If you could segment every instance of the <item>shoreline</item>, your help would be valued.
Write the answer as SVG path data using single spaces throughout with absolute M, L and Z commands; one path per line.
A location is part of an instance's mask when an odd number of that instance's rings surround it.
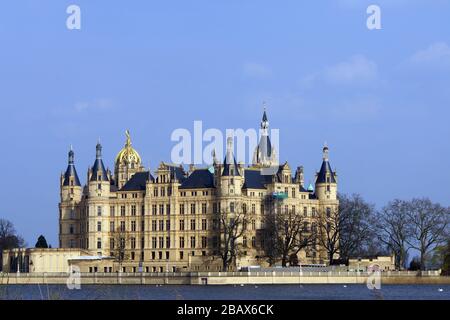
M 347 272 L 337 273 L 326 273 L 304 274 L 291 272 L 277 273 L 254 273 L 244 272 L 238 273 L 202 272 L 192 272 L 188 273 L 157 273 L 153 274 L 137 273 L 118 273 L 114 274 L 108 273 L 83 273 L 78 277 L 71 276 L 67 273 L 18 274 L 0 274 L 0 285 L 52 284 L 63 284 L 79 282 L 83 284 L 102 285 L 224 285 L 273 285 L 330 284 L 365 284 L 369 281 L 376 281 L 375 277 L 366 273 L 351 273 Z M 450 277 L 435 275 L 418 275 L 414 273 L 381 274 L 379 279 L 382 284 L 406 285 L 435 284 L 450 285 Z

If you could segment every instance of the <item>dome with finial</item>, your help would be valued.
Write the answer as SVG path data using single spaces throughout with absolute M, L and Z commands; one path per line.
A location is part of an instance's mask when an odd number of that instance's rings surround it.
M 125 135 L 126 133 L 126 142 L 124 147 L 117 155 L 115 161 L 116 165 L 119 164 L 126 164 L 124 165 L 134 164 L 134 166 L 140 166 L 141 164 L 141 158 L 137 151 L 130 145 L 132 145 L 129 130 L 126 130 Z

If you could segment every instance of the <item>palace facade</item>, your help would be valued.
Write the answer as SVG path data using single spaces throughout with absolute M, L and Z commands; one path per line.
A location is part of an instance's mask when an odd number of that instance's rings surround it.
M 182 166 L 162 162 L 153 173 L 143 167 L 140 155 L 133 147 L 128 130 L 124 148 L 119 151 L 115 159 L 113 172 L 106 168 L 102 156 L 102 146 L 97 143 L 95 161 L 88 170 L 86 184 L 82 184 L 76 171 L 73 150 L 69 151 L 67 169 L 60 179 L 59 228 L 59 248 L 77 248 L 88 251 L 97 256 L 108 257 L 101 267 L 106 271 L 118 270 L 129 272 L 140 270 L 147 272 L 156 272 L 182 270 L 220 270 L 223 262 L 217 254 L 218 243 L 220 239 L 217 226 L 221 212 L 240 210 L 246 215 L 248 224 L 239 240 L 242 250 L 236 261 L 236 266 L 265 265 L 264 240 L 265 216 L 274 210 L 287 210 L 302 215 L 313 228 L 319 212 L 337 210 L 337 173 L 331 169 L 328 157 L 328 147 L 324 146 L 321 169 L 316 173 L 315 185 L 305 188 L 303 166 L 292 170 L 287 162 L 276 167 L 275 173 L 268 175 L 262 174 L 263 169 L 274 165 L 276 156 L 268 134 L 269 122 L 265 110 L 261 123 L 261 139 L 254 153 L 252 165 L 246 166 L 237 163 L 233 155 L 231 142 L 227 140 L 227 155 L 222 163 L 214 157 L 214 162 L 209 168 L 196 168 L 192 166 L 186 171 Z M 298 253 L 299 262 L 307 264 L 327 262 L 327 254 L 317 243 Z

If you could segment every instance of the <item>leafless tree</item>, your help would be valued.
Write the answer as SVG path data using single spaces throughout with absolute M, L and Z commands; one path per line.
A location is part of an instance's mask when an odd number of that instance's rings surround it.
M 392 201 L 380 211 L 376 215 L 375 223 L 376 231 L 379 241 L 387 245 L 387 246 L 395 255 L 395 264 L 397 269 L 402 269 L 407 267 L 407 263 L 408 251 L 410 247 L 407 240 L 411 237 L 410 233 L 411 229 L 409 225 L 410 221 L 408 213 L 409 207 L 408 202 L 397 199 Z
M 118 262 L 120 271 L 121 271 L 123 262 L 127 260 L 129 257 L 129 255 L 126 249 L 126 246 L 129 240 L 129 236 L 128 233 L 119 227 L 114 231 L 112 239 L 113 243 L 109 244 L 111 245 L 111 251 L 113 254 L 116 262 Z
M 265 250 L 269 264 L 272 265 L 281 259 L 282 267 L 286 266 L 291 257 L 297 256 L 298 252 L 314 244 L 316 239 L 316 234 L 313 229 L 308 227 L 308 221 L 302 215 L 291 210 L 282 210 L 279 207 L 268 214 L 265 220 L 265 229 L 266 233 Z
M 339 234 L 341 233 L 342 225 L 343 225 L 342 220 L 337 209 L 333 209 L 330 211 L 319 211 L 318 223 L 317 228 L 317 239 L 320 246 L 324 248 L 327 254 L 329 265 L 333 264 L 334 256 L 339 253 Z
M 354 194 L 350 196 L 339 195 L 339 213 L 338 220 L 340 232 L 339 239 L 339 248 L 340 258 L 347 259 L 351 257 L 361 256 L 374 254 L 378 254 L 378 252 L 372 252 L 377 246 L 373 246 L 373 242 L 377 240 L 373 226 L 373 219 L 375 211 L 373 205 L 368 203 L 358 194 Z
M 25 242 L 23 238 L 19 235 L 17 233 L 14 227 L 13 223 L 8 220 L 4 219 L 0 219 L 0 253 L 2 249 L 3 250 L 15 248 L 20 248 L 25 246 Z
M 219 213 L 217 230 L 218 244 L 216 253 L 219 255 L 222 261 L 222 270 L 226 271 L 231 267 L 236 267 L 236 258 L 242 254 L 242 249 L 241 238 L 243 237 L 248 221 L 247 215 L 243 212 L 241 203 L 235 202 L 228 207 L 229 208 L 222 209 Z
M 408 203 L 407 214 L 410 221 L 409 230 L 411 237 L 407 241 L 410 246 L 420 252 L 420 266 L 421 270 L 426 270 L 426 259 L 431 250 L 438 245 L 445 243 L 447 232 L 447 228 L 449 224 L 449 219 L 450 213 L 448 208 L 444 208 L 439 204 L 432 203 L 429 199 L 414 199 Z

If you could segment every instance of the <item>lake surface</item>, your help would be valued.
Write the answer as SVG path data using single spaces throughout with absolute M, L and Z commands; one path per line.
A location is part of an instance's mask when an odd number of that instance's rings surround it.
M 278 300 L 282 299 L 293 300 L 345 300 L 349 299 L 366 300 L 390 300 L 405 299 L 426 300 L 431 299 L 450 300 L 450 285 L 382 285 L 381 290 L 370 290 L 364 285 L 254 285 L 236 286 L 232 285 L 220 286 L 185 286 L 167 285 L 163 286 L 149 285 L 82 285 L 80 290 L 69 290 L 66 286 L 60 285 L 0 285 L 0 299 L 41 300 L 57 300 L 66 299 L 89 300 L 121 299 L 130 300 L 240 300 Z

